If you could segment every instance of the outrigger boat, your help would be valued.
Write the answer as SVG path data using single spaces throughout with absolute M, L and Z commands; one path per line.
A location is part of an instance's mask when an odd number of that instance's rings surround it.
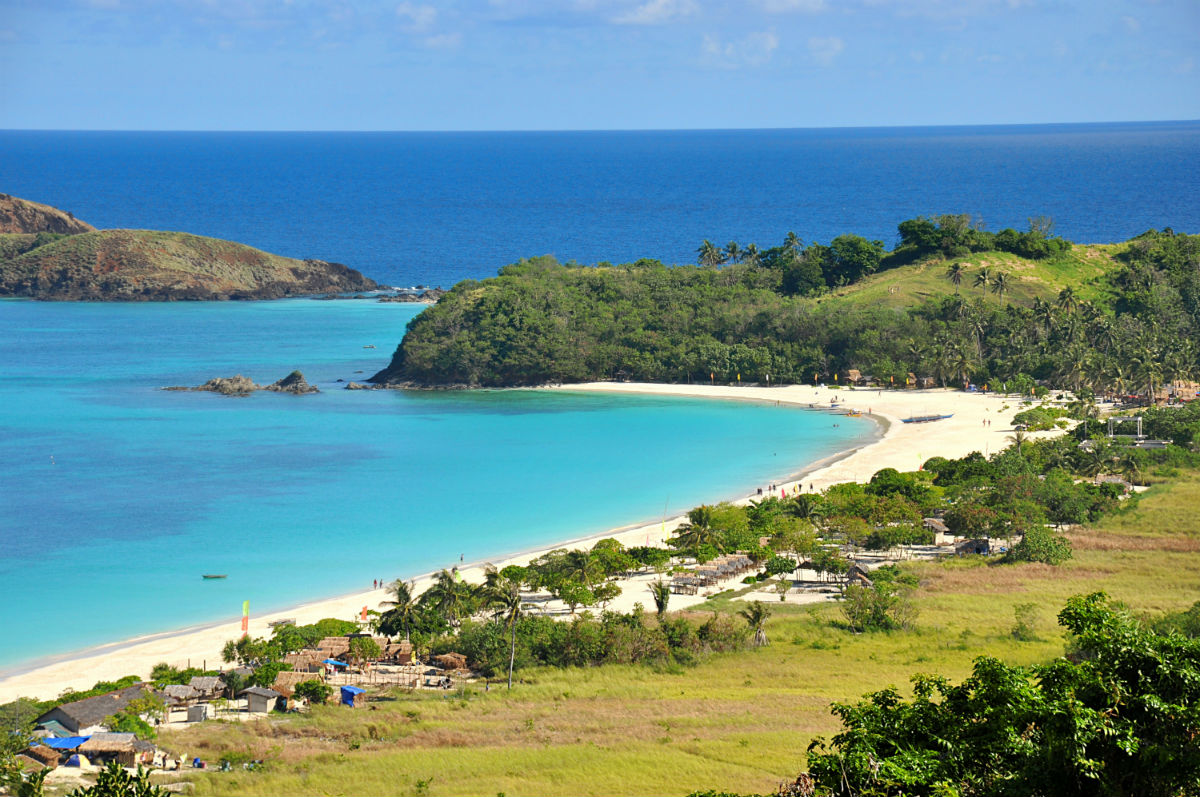
M 861 411 L 853 410 L 849 410 L 842 414 L 849 417 L 859 417 L 862 415 Z
M 203 574 L 202 578 L 206 580 L 224 579 L 227 578 L 227 574 Z
M 935 414 L 933 415 L 927 415 L 913 416 L 901 419 L 905 423 L 924 423 L 937 421 L 953 417 L 953 414 Z

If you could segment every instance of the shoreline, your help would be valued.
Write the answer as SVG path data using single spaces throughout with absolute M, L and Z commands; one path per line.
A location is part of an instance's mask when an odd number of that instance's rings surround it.
M 953 390 L 883 391 L 794 385 L 779 387 L 676 385 L 637 383 L 585 383 L 544 388 L 554 390 L 672 396 L 776 403 L 829 412 L 853 408 L 877 426 L 872 440 L 810 463 L 779 478 L 776 489 L 791 493 L 798 485 L 803 492 L 846 481 L 865 481 L 879 469 L 915 470 L 930 456 L 960 457 L 975 450 L 994 451 L 1006 445 L 1009 424 L 999 416 L 999 408 L 1006 403 L 1014 414 L 1021 399 L 989 394 L 971 394 Z M 114 680 L 128 674 L 145 675 L 159 661 L 179 667 L 207 663 L 222 666 L 220 653 L 225 641 L 241 635 L 239 617 L 144 635 L 27 662 L 0 673 L 0 704 L 21 697 L 48 699 L 69 688 L 84 689 L 101 680 Z M 464 580 L 480 581 L 486 565 L 523 564 L 554 549 L 573 547 L 611 537 L 626 545 L 660 545 L 685 518 L 686 514 L 648 521 L 642 520 L 552 544 L 504 554 L 491 561 L 478 561 L 458 566 Z M 381 588 L 319 599 L 251 617 L 250 636 L 270 636 L 270 621 L 294 617 L 299 625 L 330 617 L 356 617 L 364 606 L 377 608 L 388 592 Z M 954 418 L 932 424 L 905 425 L 900 418 L 932 411 L 954 413 Z M 623 593 L 609 607 L 625 612 L 645 596 Z M 408 576 L 418 593 L 428 586 L 435 572 Z M 715 498 L 739 504 L 766 497 L 766 493 Z M 986 417 L 1000 421 L 993 427 L 979 423 Z

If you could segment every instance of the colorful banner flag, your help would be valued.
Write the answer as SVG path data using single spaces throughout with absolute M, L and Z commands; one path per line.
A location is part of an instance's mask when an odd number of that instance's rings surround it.
M 367 621 L 368 607 L 364 605 L 361 610 L 360 621 L 365 623 Z
M 241 629 L 243 633 L 243 636 L 248 636 L 249 606 L 249 601 L 247 600 L 243 602 L 242 611 L 242 618 Z

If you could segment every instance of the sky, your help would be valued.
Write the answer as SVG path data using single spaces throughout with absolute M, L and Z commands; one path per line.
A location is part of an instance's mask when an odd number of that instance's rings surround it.
M 374 1 L 369 0 L 0 0 L 0 129 L 234 130 L 491 130 L 771 128 L 1170 120 L 1200 118 L 1200 0 L 533 0 Z

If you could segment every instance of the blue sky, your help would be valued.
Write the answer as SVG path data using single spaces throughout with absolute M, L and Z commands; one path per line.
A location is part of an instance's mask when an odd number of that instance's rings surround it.
M 350 0 L 0 0 L 0 128 L 254 130 L 434 130 L 743 128 L 1200 119 L 1200 0 L 571 0 L 490 0 L 374 2 Z

